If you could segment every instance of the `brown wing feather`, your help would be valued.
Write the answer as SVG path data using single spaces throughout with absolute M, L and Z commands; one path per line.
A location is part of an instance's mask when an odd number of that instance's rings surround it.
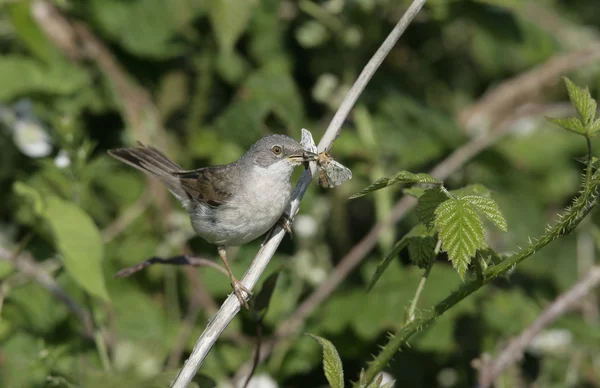
M 189 196 L 209 205 L 216 207 L 221 205 L 232 197 L 231 187 L 224 178 L 228 176 L 227 171 L 229 166 L 216 166 L 214 167 L 208 167 L 190 171 L 176 172 L 173 174 L 179 177 L 182 188 Z
M 107 151 L 110 155 L 121 161 L 158 178 L 182 201 L 187 198 L 196 200 L 216 207 L 221 205 L 231 197 L 230 187 L 225 180 L 229 175 L 227 172 L 229 165 L 202 168 L 188 171 L 184 170 L 156 148 L 138 142 L 138 147 L 114 149 Z

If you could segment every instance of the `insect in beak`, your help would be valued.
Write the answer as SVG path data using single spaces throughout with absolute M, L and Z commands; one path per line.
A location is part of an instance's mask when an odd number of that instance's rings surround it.
M 303 151 L 303 152 L 296 154 L 288 156 L 288 159 L 294 162 L 300 163 L 305 162 L 315 161 L 318 159 L 318 155 L 314 153 L 307 151 Z

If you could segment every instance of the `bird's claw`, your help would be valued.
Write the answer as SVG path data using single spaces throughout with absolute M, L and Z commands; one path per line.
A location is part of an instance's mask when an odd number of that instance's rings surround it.
M 286 214 L 282 214 L 281 218 L 279 219 L 279 223 L 282 228 L 289 234 L 290 238 L 293 238 L 292 223 L 292 219 Z
M 231 283 L 232 288 L 235 295 L 240 303 L 240 305 L 246 307 L 244 308 L 249 309 L 249 306 L 247 302 L 247 297 L 248 299 L 252 296 L 252 292 L 246 287 L 238 280 L 234 278 Z M 243 294 L 245 293 L 246 295 Z

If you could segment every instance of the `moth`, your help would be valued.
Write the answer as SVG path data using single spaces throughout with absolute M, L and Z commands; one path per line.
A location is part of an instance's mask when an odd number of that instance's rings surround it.
M 321 187 L 328 188 L 332 188 L 340 185 L 347 180 L 352 179 L 352 174 L 351 170 L 336 161 L 326 152 L 322 152 L 318 154 L 317 166 L 318 164 L 318 183 Z M 307 130 L 303 128 L 302 131 L 301 146 L 307 151 L 317 153 L 317 148 L 311 133 Z

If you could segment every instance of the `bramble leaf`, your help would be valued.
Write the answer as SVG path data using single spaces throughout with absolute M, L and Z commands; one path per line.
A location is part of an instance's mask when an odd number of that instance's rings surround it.
M 408 246 L 408 250 L 411 261 L 415 264 L 421 268 L 426 268 L 430 266 L 433 260 L 435 260 L 435 249 L 437 241 L 434 237 L 430 236 L 423 237 L 414 237 L 409 239 Z
M 426 190 L 424 194 L 419 197 L 418 204 L 416 210 L 419 220 L 430 230 L 433 226 L 435 217 L 434 213 L 436 209 L 440 204 L 448 199 L 448 196 L 442 192 L 439 188 L 434 188 L 432 189 Z
M 423 224 L 419 224 L 414 227 L 405 235 L 398 241 L 395 244 L 390 252 L 385 258 L 380 261 L 374 274 L 368 286 L 368 291 L 372 288 L 381 276 L 389 264 L 407 245 L 412 238 L 419 237 L 424 237 L 431 236 L 430 232 L 427 229 Z
M 591 96 L 588 88 L 581 88 L 567 78 L 567 77 L 563 77 L 570 99 L 580 116 L 581 122 L 585 128 L 591 123 L 595 116 L 596 109 L 597 105 L 595 100 Z
M 326 339 L 318 336 L 306 333 L 311 337 L 319 342 L 323 348 L 323 366 L 326 377 L 331 388 L 344 388 L 344 383 L 342 362 L 334 345 Z
M 420 183 L 440 185 L 444 182 L 427 174 L 423 173 L 414 174 L 407 171 L 400 171 L 389 177 L 381 178 L 364 189 L 348 198 L 352 199 L 357 198 L 386 187 L 395 184 Z
M 462 280 L 472 259 L 478 249 L 486 247 L 482 222 L 474 208 L 467 200 L 460 198 L 451 198 L 439 205 L 435 211 L 435 226 L 439 233 L 439 237 L 442 241 L 442 249 L 446 251 L 454 267 L 457 271 Z
M 572 132 L 579 134 L 585 134 L 586 130 L 580 119 L 576 117 L 560 118 L 556 118 L 546 117 L 546 119 L 552 123 Z
M 497 204 L 493 199 L 480 196 L 465 196 L 460 199 L 466 200 L 478 210 L 489 220 L 493 223 L 501 230 L 504 232 L 507 232 L 507 225 L 506 221 Z

